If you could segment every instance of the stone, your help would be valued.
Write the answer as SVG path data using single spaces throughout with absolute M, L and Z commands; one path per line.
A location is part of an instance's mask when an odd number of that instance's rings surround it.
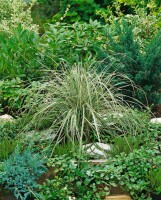
M 1 115 L 0 118 L 0 122 L 10 122 L 14 120 L 15 119 L 11 116 L 7 114 L 3 114 L 5 115 Z
M 55 139 L 56 138 L 56 134 L 52 133 L 54 132 L 53 129 L 45 129 L 47 130 L 39 131 L 33 130 L 28 132 L 25 134 L 27 138 L 28 139 L 32 139 L 30 138 L 34 139 L 35 137 L 35 140 L 40 141 L 44 141 L 51 140 L 51 141 Z
M 84 145 L 83 146 L 83 150 L 88 154 L 91 156 L 96 157 L 107 157 L 107 153 L 111 150 L 111 148 L 109 144 L 99 143 L 101 142 L 95 142 L 97 143 L 92 143 Z
M 105 200 L 132 200 L 130 196 L 128 195 L 109 195 L 111 196 L 107 196 L 106 195 Z
M 161 124 L 161 118 L 152 118 L 150 121 L 150 123 L 152 123 L 155 124 L 153 123 Z

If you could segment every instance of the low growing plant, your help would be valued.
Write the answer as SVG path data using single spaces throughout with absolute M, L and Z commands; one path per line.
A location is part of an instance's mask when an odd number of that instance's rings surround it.
M 139 149 L 135 149 L 130 154 L 122 153 L 113 157 L 108 157 L 107 162 L 99 165 L 95 165 L 90 163 L 86 157 L 83 158 L 75 156 L 69 156 L 65 155 L 59 156 L 55 156 L 49 160 L 48 165 L 53 167 L 54 178 L 46 183 L 42 186 L 40 186 L 40 192 L 39 190 L 40 199 L 46 200 L 59 199 L 63 196 L 64 199 L 69 199 L 74 196 L 77 199 L 98 199 L 102 199 L 105 195 L 109 195 L 111 187 L 120 186 L 124 190 L 130 193 L 132 199 L 137 200 L 141 200 L 150 199 L 149 195 L 151 191 L 153 191 L 151 184 L 154 183 L 151 176 L 151 183 L 147 174 L 149 174 L 153 170 L 159 173 L 160 166 L 161 160 L 159 149 L 156 145 L 153 150 L 143 147 Z
M 64 199 L 68 200 L 74 197 L 79 200 L 84 199 L 89 200 L 87 199 L 92 199 L 97 200 L 109 193 L 109 182 L 105 181 L 104 176 L 104 174 L 102 174 L 102 167 L 97 165 L 93 166 L 83 158 L 79 158 L 79 159 L 75 156 L 71 158 L 71 156 L 64 155 L 62 156 L 56 156 L 53 158 L 49 159 L 49 163 L 48 164 L 54 168 L 55 177 L 51 180 L 49 180 L 42 186 L 40 186 L 40 190 L 39 195 L 40 195 L 40 199 L 45 200 Z M 101 185 L 105 185 L 102 188 Z
M 129 154 L 121 153 L 120 155 L 116 155 L 114 158 L 110 158 L 109 161 L 110 165 L 106 167 L 108 172 L 108 168 L 113 168 L 114 172 L 115 174 L 116 172 L 116 176 L 113 176 L 115 180 L 124 190 L 128 191 L 134 200 L 141 200 L 148 199 L 149 194 L 151 191 L 151 187 L 148 177 L 147 179 L 147 174 L 151 171 L 153 167 L 159 168 L 161 161 L 160 153 L 159 148 L 158 146 L 153 147 L 153 149 L 148 149 L 144 147 L 141 148 L 137 150 L 132 150 L 134 151 Z
M 34 193 L 36 196 L 36 191 L 35 191 L 38 187 L 37 182 L 36 182 L 39 177 L 47 171 L 46 167 L 44 166 L 44 162 L 43 158 L 39 155 L 38 154 L 34 154 L 30 149 L 30 148 L 26 149 L 25 151 L 21 153 L 19 148 L 17 147 L 15 151 L 4 163 L 2 171 L 0 174 L 0 184 L 3 184 L 4 188 L 9 190 L 12 191 L 17 199 L 25 200 Z

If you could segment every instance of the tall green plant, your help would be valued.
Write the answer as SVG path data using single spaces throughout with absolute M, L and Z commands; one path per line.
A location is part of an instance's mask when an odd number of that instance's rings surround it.
M 97 141 L 101 141 L 101 134 L 110 134 L 110 130 L 115 126 L 123 133 L 125 129 L 132 133 L 134 133 L 137 129 L 138 124 L 133 116 L 132 111 L 128 106 L 127 102 L 124 103 L 123 96 L 120 92 L 122 84 L 115 84 L 114 78 L 115 80 L 116 75 L 112 73 L 105 76 L 104 73 L 98 74 L 94 71 L 89 71 L 82 67 L 76 67 L 69 71 L 65 71 L 61 73 L 56 73 L 54 72 L 49 82 L 45 83 L 46 87 L 44 90 L 44 84 L 40 87 L 35 99 L 32 99 L 31 112 L 35 112 L 34 116 L 31 121 L 31 124 L 35 126 L 35 128 L 43 128 L 52 127 L 54 135 L 55 133 L 57 142 L 65 139 L 73 142 L 78 141 L 81 146 L 83 142 Z M 124 117 L 120 114 L 121 112 Z
M 24 79 L 24 80 L 28 80 L 36 76 L 37 77 L 40 72 L 38 69 L 40 68 L 41 64 L 39 63 L 40 59 L 39 55 L 38 54 L 39 38 L 38 34 L 29 31 L 24 29 L 20 26 L 19 26 L 13 30 L 14 34 L 11 36 L 7 35 L 9 34 L 1 33 L 0 36 L 0 52 L 1 50 L 0 57 L 0 78 L 2 79 L 7 77 L 14 78 L 18 77 Z

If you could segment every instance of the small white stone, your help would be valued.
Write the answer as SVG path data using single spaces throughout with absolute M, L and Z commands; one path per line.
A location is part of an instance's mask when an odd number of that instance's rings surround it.
M 110 145 L 102 143 L 96 142 L 97 143 L 92 143 L 84 145 L 83 144 L 83 148 L 86 152 L 88 154 L 92 156 L 98 156 L 96 157 L 101 156 L 105 156 L 106 158 L 106 152 L 111 150 L 111 149 Z
M 2 122 L 6 121 L 4 122 L 13 121 L 14 118 L 11 116 L 7 114 L 2 115 L 0 117 L 0 121 L 4 121 Z
M 161 118 L 152 118 L 150 121 L 150 123 L 156 123 L 161 124 Z

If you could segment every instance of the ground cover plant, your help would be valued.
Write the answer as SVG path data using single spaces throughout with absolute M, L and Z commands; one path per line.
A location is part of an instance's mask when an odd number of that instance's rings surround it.
M 84 159 L 77 161 L 77 158 L 75 156 L 71 161 L 71 157 L 66 155 L 60 156 L 56 156 L 49 160 L 49 166 L 54 167 L 55 171 L 55 175 L 53 179 L 48 181 L 42 186 L 40 186 L 40 199 L 70 199 L 71 196 L 76 197 L 76 199 L 101 199 L 102 196 L 109 194 L 111 185 L 115 187 L 119 185 L 125 190 L 129 191 L 133 199 L 140 199 L 138 200 L 148 199 L 150 191 L 153 191 L 153 184 L 159 185 L 156 188 L 159 190 L 160 179 L 156 175 L 152 178 L 151 174 L 156 172 L 160 173 L 159 168 L 161 160 L 160 153 L 156 147 L 155 151 L 143 148 L 139 149 L 140 150 L 135 150 L 128 155 L 126 153 L 122 153 L 108 159 L 107 163 L 100 165 L 92 165 Z M 148 181 L 151 179 L 155 180 L 151 182 Z
M 15 151 L 4 163 L 2 168 L 2 172 L 0 174 L 0 183 L 3 184 L 6 189 L 8 189 L 13 192 L 16 198 L 19 199 L 19 198 L 23 200 L 27 199 L 28 196 L 32 194 L 32 190 L 33 190 L 38 187 L 37 186 L 36 179 L 46 172 L 46 168 L 43 163 L 43 159 L 38 155 L 34 155 L 34 154 L 29 148 L 27 149 L 22 153 L 20 153 L 20 149 L 17 147 Z M 36 192 L 34 192 L 35 194 L 36 196 Z

